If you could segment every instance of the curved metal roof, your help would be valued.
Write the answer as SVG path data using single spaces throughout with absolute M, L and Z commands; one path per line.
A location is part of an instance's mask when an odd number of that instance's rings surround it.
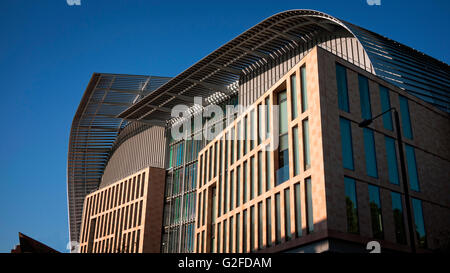
M 133 120 L 160 122 L 170 119 L 170 110 L 172 106 L 182 103 L 193 106 L 193 96 L 208 97 L 215 93 L 222 93 L 225 98 L 231 90 L 225 86 L 230 86 L 239 80 L 240 75 L 245 74 L 272 59 L 276 59 L 286 52 L 302 43 L 313 42 L 330 35 L 340 37 L 354 37 L 369 57 L 369 64 L 364 64 L 363 68 L 450 113 L 450 70 L 448 65 L 409 47 L 357 26 L 324 13 L 312 10 L 288 10 L 274 15 L 257 24 L 190 67 L 122 113 L 118 117 Z
M 314 44 L 331 36 L 356 38 L 357 43 L 370 58 L 361 67 L 450 113 L 450 70 L 448 65 L 409 47 L 367 30 L 324 13 L 312 10 L 288 10 L 274 15 L 257 24 L 199 61 L 171 80 L 169 78 L 95 73 L 91 79 L 73 121 L 70 138 L 68 162 L 68 197 L 71 240 L 77 241 L 83 203 L 85 195 L 97 187 L 114 142 L 119 132 L 126 124 L 125 120 L 132 121 L 136 120 L 151 124 L 163 125 L 171 118 L 171 108 L 177 104 L 194 105 L 193 96 L 200 96 L 204 98 L 225 98 L 236 93 L 240 77 L 268 62 L 279 58 L 289 51 L 303 44 Z M 202 105 L 212 102 L 206 99 Z
M 129 123 L 129 122 L 115 116 L 143 97 L 159 87 L 170 79 L 165 77 L 144 76 L 100 73 L 94 73 L 82 98 L 80 104 L 74 117 L 70 133 L 67 174 L 67 181 L 70 237 L 71 241 L 78 241 L 82 210 L 85 196 L 97 188 L 119 132 Z

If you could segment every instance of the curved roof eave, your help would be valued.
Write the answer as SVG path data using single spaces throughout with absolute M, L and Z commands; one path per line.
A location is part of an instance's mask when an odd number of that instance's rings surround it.
M 141 98 L 159 87 L 170 79 L 166 77 L 100 73 L 93 73 L 74 116 L 71 128 L 69 141 L 67 174 L 66 172 L 69 218 L 69 231 L 71 241 L 78 241 L 79 229 L 77 222 L 82 221 L 80 217 L 85 195 L 98 186 L 112 148 L 120 131 L 126 126 L 128 122 L 115 116 Z
M 207 96 L 219 91 L 226 95 L 227 91 L 223 87 L 229 85 L 238 80 L 240 75 L 253 65 L 267 62 L 270 58 L 274 59 L 280 55 L 281 49 L 294 46 L 298 43 L 310 41 L 315 35 L 319 35 L 325 32 L 331 33 L 335 31 L 340 34 L 345 34 L 358 40 L 350 28 L 342 21 L 328 14 L 314 10 L 300 9 L 298 10 L 290 10 L 278 13 L 266 19 L 247 30 L 208 55 L 126 110 L 118 115 L 118 117 L 131 120 L 151 120 L 160 119 L 160 121 L 168 119 L 167 110 L 177 102 L 183 102 L 192 106 L 193 102 L 185 97 L 202 96 Z

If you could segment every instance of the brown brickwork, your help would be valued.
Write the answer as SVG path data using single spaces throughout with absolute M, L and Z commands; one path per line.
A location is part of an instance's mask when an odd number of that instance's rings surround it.
M 80 252 L 85 253 L 129 253 L 160 252 L 160 247 L 163 205 L 163 196 L 165 179 L 165 169 L 149 167 L 96 191 L 86 196 L 83 212 L 82 228 L 80 239 Z
M 427 243 L 426 251 L 440 248 L 449 237 L 450 217 L 450 191 L 449 187 L 450 167 L 450 125 L 448 114 L 413 96 L 374 75 L 367 72 L 316 46 L 278 81 L 252 104 L 252 108 L 246 110 L 229 126 L 204 148 L 199 155 L 197 224 L 194 249 L 198 252 L 242 252 L 259 251 L 264 252 L 291 251 L 321 240 L 336 239 L 354 243 L 364 252 L 366 242 L 373 240 L 368 184 L 379 187 L 384 239 L 379 241 L 383 249 L 398 251 L 408 251 L 407 245 L 397 244 L 395 233 L 392 207 L 391 192 L 403 193 L 402 186 L 389 183 L 387 157 L 385 145 L 385 136 L 395 137 L 394 132 L 384 129 L 381 117 L 370 126 L 374 133 L 378 178 L 370 177 L 366 173 L 363 131 L 357 124 L 362 120 L 359 92 L 358 73 L 368 79 L 372 116 L 381 113 L 379 84 L 389 89 L 390 105 L 399 109 L 399 94 L 407 98 L 408 102 L 413 133 L 413 139 L 404 142 L 414 147 L 420 186 L 420 192 L 411 191 L 411 196 L 422 201 Z M 243 155 L 243 145 L 241 145 L 241 158 L 231 161 L 231 145 L 227 151 L 228 162 L 225 162 L 225 136 L 247 117 L 250 129 L 250 113 L 259 105 L 264 105 L 267 97 L 272 104 L 276 104 L 276 95 L 283 90 L 287 91 L 287 110 L 289 145 L 289 180 L 279 185 L 275 185 L 277 151 L 270 152 L 271 157 L 270 182 L 266 176 L 266 152 L 262 153 L 262 171 L 258 170 L 258 154 L 271 138 L 264 139 L 251 150 L 247 134 L 247 153 Z M 347 234 L 347 218 L 344 183 L 344 175 L 354 179 L 356 186 L 359 234 Z M 351 122 L 354 170 L 343 169 L 340 127 L 340 116 Z M 350 113 L 339 110 L 336 79 L 336 62 L 346 67 Z M 310 168 L 304 169 L 304 155 L 302 123 L 306 118 L 309 122 L 309 129 L 311 164 Z M 307 224 L 306 181 L 311 177 L 312 193 L 313 231 L 309 234 Z M 221 141 L 223 150 L 217 150 L 224 172 L 209 176 L 208 165 L 214 167 L 216 154 L 211 163 L 208 156 Z M 308 109 L 302 113 L 300 89 L 301 85 L 300 68 L 306 65 L 306 77 Z M 300 173 L 294 177 L 293 129 L 296 125 L 298 129 Z M 298 117 L 292 120 L 292 92 L 290 76 L 296 74 Z M 276 242 L 276 216 L 275 197 L 280 194 L 281 242 Z M 220 209 L 214 223 L 212 217 L 212 201 L 211 190 L 215 187 L 218 193 L 216 207 Z M 285 217 L 285 189 L 289 189 L 289 199 L 290 217 Z M 289 219 L 292 237 L 288 240 L 284 230 Z M 250 192 L 252 182 L 250 172 L 254 176 L 256 188 L 253 199 Z M 262 194 L 258 195 L 258 174 L 262 175 Z M 236 237 L 236 218 L 238 214 L 240 218 L 239 237 Z M 258 205 L 261 201 L 263 210 L 261 222 L 258 216 Z M 243 163 L 247 161 L 247 180 L 243 178 Z M 334 250 L 323 244 L 314 251 Z M 243 202 L 244 182 L 247 186 L 247 202 Z M 244 210 L 247 214 L 247 230 L 243 230 Z M 300 196 L 295 196 L 295 184 L 300 184 Z M 231 200 L 235 201 L 229 210 L 224 210 L 225 205 Z M 295 211 L 297 197 L 300 202 L 301 212 Z M 252 208 L 255 212 L 254 223 L 249 222 Z M 240 166 L 240 183 L 236 183 L 238 166 Z M 296 227 L 296 217 L 301 217 L 301 227 Z M 269 220 L 267 202 L 269 197 L 271 216 Z M 236 156 L 237 141 L 231 141 Z M 230 220 L 233 216 L 234 222 L 230 236 Z M 298 228 L 302 230 L 301 236 L 295 236 Z M 268 225 L 271 224 L 271 235 L 267 235 Z M 262 236 L 262 245 L 258 245 L 258 236 Z M 263 223 L 262 233 L 259 232 L 259 222 Z M 257 114 L 254 127 L 256 132 L 258 124 Z M 225 237 L 223 227 L 226 220 L 227 225 Z M 255 169 L 251 165 L 252 157 L 255 162 Z M 405 216 L 405 204 L 403 199 L 403 211 Z M 234 190 L 230 193 L 232 180 Z M 215 240 L 211 241 L 211 235 L 215 235 Z M 398 151 L 396 150 L 399 171 Z M 229 194 L 235 194 L 233 200 Z M 271 119 L 276 118 L 271 112 Z M 232 171 L 235 178 L 230 178 Z M 240 184 L 240 191 L 235 189 Z

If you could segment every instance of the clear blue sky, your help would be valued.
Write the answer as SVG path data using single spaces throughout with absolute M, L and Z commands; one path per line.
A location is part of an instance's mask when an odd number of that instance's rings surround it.
M 368 6 L 366 0 L 294 1 L 208 1 L 88 0 L 81 0 L 81 6 L 68 6 L 65 0 L 1 0 L 0 5 L 0 77 L 1 83 L 0 116 L 2 129 L 0 135 L 0 252 L 9 252 L 18 242 L 17 232 L 22 232 L 61 251 L 65 251 L 68 240 L 68 227 L 66 181 L 67 153 L 71 122 L 84 91 L 93 72 L 103 72 L 168 76 L 175 76 L 217 48 L 257 23 L 274 14 L 285 10 L 305 8 L 319 10 L 361 26 L 403 43 L 448 63 L 450 59 L 449 49 L 450 6 L 449 1 L 409 1 L 381 0 L 381 6 Z

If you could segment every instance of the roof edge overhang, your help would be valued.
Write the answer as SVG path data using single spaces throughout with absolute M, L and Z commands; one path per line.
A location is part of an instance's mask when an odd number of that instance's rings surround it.
M 272 27 L 283 21 L 297 17 L 309 20 L 313 18 L 317 19 L 316 24 L 321 24 L 324 29 L 333 30 L 333 25 L 328 25 L 331 23 L 340 27 L 345 30 L 346 34 L 358 39 L 344 21 L 322 12 L 308 9 L 295 9 L 281 12 L 271 16 L 250 28 L 238 36 L 223 45 L 193 65 L 188 68 L 153 92 L 118 115 L 117 117 L 130 120 L 144 120 L 148 114 L 146 113 L 136 115 L 137 112 L 148 105 L 152 106 L 153 110 L 161 105 L 152 105 L 154 100 L 163 95 L 168 93 L 182 95 L 182 94 L 173 91 L 177 85 L 184 81 L 189 81 L 193 75 L 199 76 L 199 71 L 209 65 L 216 67 L 219 71 L 230 72 L 230 68 L 225 66 L 221 67 L 213 62 L 223 56 L 232 49 L 239 49 L 239 46 L 255 37 L 262 32 L 267 31 Z M 303 37 L 296 37 L 286 34 L 282 38 L 288 40 L 294 43 L 296 39 L 300 40 Z M 262 54 L 252 53 L 260 56 L 259 60 L 264 59 Z M 243 70 L 235 72 L 241 74 L 246 72 Z M 253 54 L 248 52 L 248 54 Z

